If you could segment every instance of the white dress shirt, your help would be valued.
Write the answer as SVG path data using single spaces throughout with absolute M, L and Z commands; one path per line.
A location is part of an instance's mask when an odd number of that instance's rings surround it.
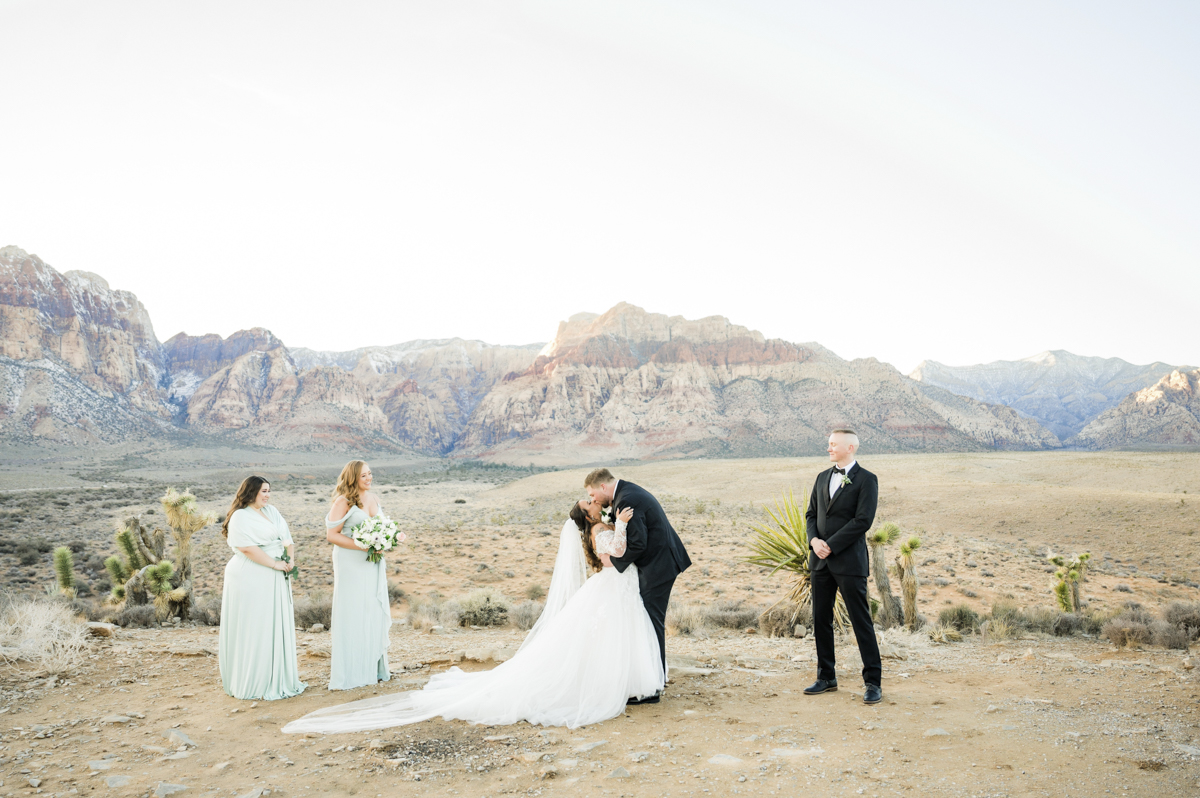
M 832 473 L 829 483 L 829 496 L 831 500 L 839 488 L 842 488 L 841 476 L 840 474 Z M 853 460 L 844 470 L 848 473 L 853 468 L 857 460 Z

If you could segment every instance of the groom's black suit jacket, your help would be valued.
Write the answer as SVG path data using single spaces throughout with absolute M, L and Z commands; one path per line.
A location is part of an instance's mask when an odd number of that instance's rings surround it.
M 690 566 L 691 561 L 681 540 L 671 525 L 659 502 L 645 489 L 624 480 L 619 480 L 612 504 L 614 514 L 627 506 L 635 511 L 626 529 L 627 546 L 624 556 L 610 558 L 614 566 L 621 573 L 632 563 L 638 567 L 639 583 L 643 593 L 655 586 L 674 580 L 676 576 Z
M 810 497 L 806 513 L 807 534 L 810 540 L 816 538 L 825 541 L 833 552 L 828 558 L 822 559 L 810 551 L 810 571 L 826 568 L 831 572 L 842 575 L 867 577 L 869 573 L 869 559 L 865 535 L 874 521 L 878 498 L 878 481 L 876 476 L 855 463 L 846 474 L 851 484 L 840 487 L 831 499 L 829 495 L 830 479 L 834 476 L 832 467 L 818 475 Z

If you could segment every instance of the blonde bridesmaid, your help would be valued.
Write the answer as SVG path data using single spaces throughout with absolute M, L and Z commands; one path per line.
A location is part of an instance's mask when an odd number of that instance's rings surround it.
M 333 495 L 332 507 L 326 519 L 327 539 L 334 547 L 332 555 L 335 578 L 331 628 L 332 642 L 330 690 L 344 690 L 390 680 L 390 675 L 387 655 L 391 618 L 385 560 L 375 563 L 367 561 L 367 552 L 350 537 L 356 527 L 382 512 L 379 500 L 370 490 L 373 478 L 369 466 L 361 460 L 353 460 L 343 468 Z
M 225 570 L 219 636 L 219 666 L 223 688 L 230 696 L 241 699 L 274 700 L 298 695 L 307 687 L 298 677 L 293 605 L 290 582 L 284 574 L 293 566 L 280 559 L 286 549 L 290 562 L 295 563 L 294 544 L 288 526 L 277 509 L 270 505 L 270 484 L 261 477 L 252 476 L 245 479 L 239 488 L 222 527 L 222 532 L 234 553 Z

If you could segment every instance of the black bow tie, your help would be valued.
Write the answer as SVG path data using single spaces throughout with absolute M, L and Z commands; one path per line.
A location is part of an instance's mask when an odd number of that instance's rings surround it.
M 846 470 L 839 467 L 835 465 L 833 468 L 833 472 L 837 474 L 846 475 Z

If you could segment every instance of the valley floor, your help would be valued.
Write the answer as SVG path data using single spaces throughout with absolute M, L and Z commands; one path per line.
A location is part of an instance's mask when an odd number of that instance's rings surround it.
M 300 633 L 301 675 L 310 687 L 301 697 L 279 702 L 237 701 L 221 692 L 214 629 L 125 630 L 95 643 L 90 664 L 66 679 L 4 684 L 0 745 L 0 795 L 165 795 L 176 784 L 185 796 L 428 795 L 609 795 L 640 796 L 789 795 L 815 790 L 824 795 L 1055 796 L 1195 796 L 1200 789 L 1200 677 L 1183 666 L 1183 652 L 1117 650 L 1097 640 L 1033 637 L 996 643 L 931 644 L 925 636 L 893 631 L 885 635 L 896 656 L 885 660 L 884 703 L 871 708 L 861 704 L 857 652 L 849 639 L 839 650 L 841 691 L 814 698 L 799 693 L 814 677 L 812 639 L 772 639 L 727 631 L 703 640 L 673 636 L 668 645 L 675 671 L 662 704 L 627 708 L 626 715 L 588 728 L 482 727 L 440 720 L 365 734 L 291 736 L 279 733 L 284 723 L 314 709 L 373 694 L 417 687 L 453 659 L 469 670 L 493 665 L 469 659 L 518 645 L 521 632 L 464 629 L 437 635 L 399 628 L 392 635 L 393 682 L 343 693 L 327 691 L 329 634 Z

